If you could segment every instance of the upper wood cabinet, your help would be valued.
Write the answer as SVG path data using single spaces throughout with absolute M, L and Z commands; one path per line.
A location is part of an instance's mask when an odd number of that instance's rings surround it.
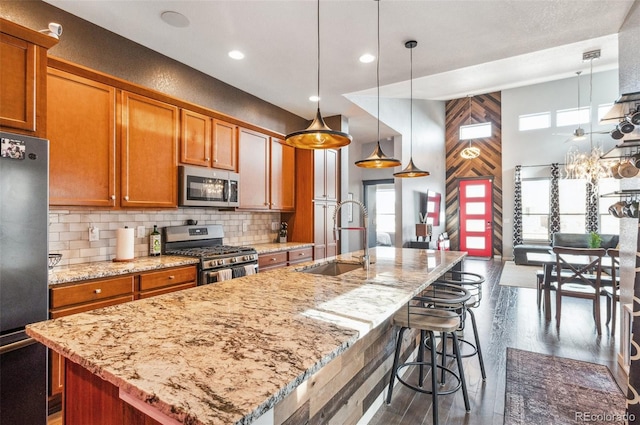
M 184 109 L 181 109 L 181 147 L 180 162 L 182 163 L 209 167 L 211 163 L 212 141 L 212 118 L 205 115 Z
M 282 140 L 273 137 L 271 140 L 270 165 L 270 177 L 271 183 L 270 187 L 271 199 L 271 209 L 286 211 L 293 211 L 295 208 L 295 148 L 284 144 Z
M 241 177 L 240 186 L 240 208 L 245 209 L 293 211 L 295 207 L 295 148 L 286 145 L 280 140 L 249 129 L 239 128 L 239 172 Z
M 51 205 L 70 205 L 108 207 L 115 206 L 118 193 L 116 183 L 116 89 L 104 84 L 49 67 L 47 84 L 48 100 L 47 134 L 50 141 L 50 188 L 49 193 Z
M 46 137 L 46 80 L 47 50 L 55 45 L 58 40 L 0 18 L 0 130 L 24 134 L 37 137 Z
M 178 107 L 135 94 L 123 91 L 121 95 L 122 109 L 121 136 L 121 206 L 126 207 L 177 207 L 177 163 L 178 129 Z
M 314 199 L 319 199 L 333 201 L 337 201 L 339 192 L 338 187 L 338 151 L 333 149 L 328 149 L 324 150 L 317 150 L 313 151 L 314 157 L 313 172 L 314 180 Z
M 240 185 L 240 208 L 258 210 L 268 210 L 270 207 L 270 182 L 269 163 L 270 137 L 264 134 L 244 128 L 239 128 L 239 165 L 238 170 L 241 178 Z
M 205 115 L 185 109 L 181 109 L 181 140 L 180 163 L 237 171 L 237 126 Z
M 238 167 L 237 160 L 238 155 L 237 142 L 238 127 L 234 124 L 229 123 L 218 119 L 213 119 L 213 162 L 212 166 L 215 168 L 226 169 L 232 171 L 236 171 Z

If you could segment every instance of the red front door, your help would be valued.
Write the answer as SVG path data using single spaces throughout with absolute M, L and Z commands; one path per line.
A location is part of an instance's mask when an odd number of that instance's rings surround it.
M 484 257 L 492 257 L 492 181 L 488 179 L 470 179 L 468 180 L 460 180 L 459 184 L 460 224 L 460 250 L 468 252 L 469 256 Z

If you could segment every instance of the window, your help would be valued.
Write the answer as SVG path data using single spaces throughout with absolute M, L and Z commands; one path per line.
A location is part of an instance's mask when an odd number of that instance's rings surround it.
M 550 128 L 551 125 L 550 112 L 545 112 L 541 113 L 523 115 L 519 116 L 519 131 L 524 131 L 533 130 L 537 129 Z
M 558 110 L 556 113 L 556 127 L 570 126 L 588 123 L 590 122 L 590 107 L 583 107 L 581 108 L 574 108 L 562 110 Z
M 560 223 L 560 232 L 567 233 L 585 233 L 586 195 L 586 181 L 579 179 L 559 179 L 559 201 Z
M 459 140 L 466 140 L 480 138 L 484 138 L 491 137 L 492 131 L 491 123 L 489 121 L 488 123 L 484 123 L 468 125 L 464 125 L 460 126 L 459 131 Z
M 549 203 L 550 183 L 550 179 L 522 179 L 522 222 L 523 240 L 536 241 L 549 241 L 549 214 L 550 208 Z
M 395 190 L 393 185 L 380 185 L 375 192 L 376 200 L 376 230 L 381 232 L 394 233 L 395 231 Z

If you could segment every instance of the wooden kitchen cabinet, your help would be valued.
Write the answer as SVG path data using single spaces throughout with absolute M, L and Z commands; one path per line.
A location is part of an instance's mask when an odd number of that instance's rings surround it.
M 320 199 L 330 201 L 337 201 L 339 192 L 338 185 L 338 151 L 333 149 L 328 149 L 324 150 L 317 150 L 313 151 L 314 159 L 313 169 L 314 183 L 314 199 Z
M 288 257 L 287 251 L 279 251 L 279 252 L 260 254 L 258 257 L 258 262 L 259 272 L 277 268 L 283 267 L 287 265 Z
M 142 274 L 139 278 L 139 282 L 138 291 L 136 295 L 136 299 L 141 299 L 172 292 L 197 286 L 197 281 L 196 268 L 193 266 L 188 266 Z
M 108 85 L 49 67 L 47 80 L 48 102 L 47 136 L 50 141 L 50 182 L 49 199 L 50 205 L 69 205 L 107 207 L 114 207 L 119 192 L 116 186 L 116 89 Z
M 178 107 L 143 96 L 123 91 L 121 95 L 122 112 L 121 133 L 121 197 L 120 202 L 122 207 L 177 207 L 177 173 Z
M 180 129 L 181 137 L 180 144 L 181 148 L 180 153 L 180 162 L 186 164 L 196 165 L 208 167 L 211 163 L 212 149 L 212 118 L 205 115 L 184 109 L 181 109 L 181 122 Z
M 229 123 L 218 119 L 213 119 L 213 162 L 212 167 L 217 168 L 230 170 L 235 172 L 238 166 L 237 162 L 238 154 L 237 143 L 238 145 L 238 127 L 234 124 Z
M 301 248 L 289 250 L 287 256 L 288 261 L 288 265 L 292 265 L 312 260 L 313 258 L 313 247 L 304 247 L 306 248 Z
M 314 203 L 314 219 L 313 223 L 314 235 L 314 259 L 320 259 L 330 257 L 337 255 L 337 242 L 334 237 L 333 230 L 333 215 L 337 206 L 335 202 L 316 201 Z
M 240 198 L 240 209 L 293 211 L 295 207 L 295 149 L 286 145 L 280 140 L 252 130 L 239 128 L 239 172 L 241 177 Z
M 46 105 L 47 101 L 46 84 L 47 50 L 57 44 L 58 40 L 1 18 L 0 20 L 0 130 L 37 137 L 46 137 Z
M 295 148 L 284 144 L 282 140 L 275 138 L 271 138 L 270 165 L 270 208 L 275 210 L 286 211 L 294 211 L 295 207 Z

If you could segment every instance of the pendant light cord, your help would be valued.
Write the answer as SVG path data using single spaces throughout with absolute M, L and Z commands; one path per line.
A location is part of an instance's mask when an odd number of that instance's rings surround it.
M 593 64 L 593 58 L 591 58 L 590 61 L 590 75 L 589 98 L 589 131 L 590 147 L 592 151 L 593 149 L 593 138 L 592 133 L 593 135 L 592 120 L 592 110 L 591 112 L 592 104 L 592 86 Z
M 410 105 L 410 138 L 411 136 L 410 143 L 410 158 L 412 161 L 412 154 L 413 134 L 413 127 L 412 123 L 413 115 L 413 71 L 412 73 L 413 67 L 413 48 L 410 48 Z
M 318 69 L 317 76 L 317 107 L 319 111 L 320 105 L 320 0 L 318 0 L 317 3 L 317 71 Z
M 578 128 L 581 128 L 580 117 L 580 106 L 581 108 L 580 99 L 580 79 L 581 71 L 579 71 L 577 72 L 578 80 L 577 78 L 578 84 Z
M 377 58 L 376 71 L 377 93 L 377 135 L 378 145 L 380 142 L 380 82 L 379 78 L 380 60 L 380 0 L 376 0 L 377 2 Z

